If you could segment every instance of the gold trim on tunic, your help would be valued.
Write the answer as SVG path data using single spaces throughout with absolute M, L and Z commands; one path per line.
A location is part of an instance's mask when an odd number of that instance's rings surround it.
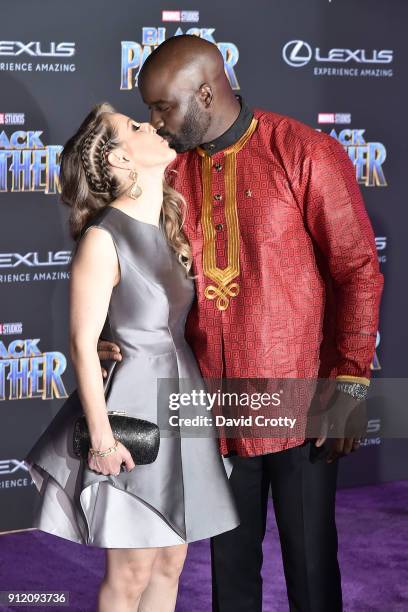
M 236 297 L 239 293 L 240 287 L 238 282 L 231 282 L 240 275 L 240 263 L 239 259 L 240 239 L 236 192 L 236 155 L 244 146 L 256 129 L 259 120 L 253 118 L 247 130 L 235 144 L 224 150 L 225 168 L 224 178 L 225 190 L 225 215 L 227 230 L 227 246 L 228 262 L 226 268 L 218 268 L 216 260 L 216 233 L 212 217 L 213 204 L 212 183 L 212 159 L 202 148 L 198 147 L 197 152 L 202 158 L 202 174 L 203 196 L 201 219 L 203 231 L 203 274 L 214 282 L 206 286 L 204 294 L 207 299 L 214 300 L 218 310 L 223 311 L 227 309 L 230 303 L 230 298 Z

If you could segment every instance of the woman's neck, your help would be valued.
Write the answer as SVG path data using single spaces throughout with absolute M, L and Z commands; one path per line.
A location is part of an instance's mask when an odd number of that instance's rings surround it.
M 137 184 L 142 191 L 141 195 L 135 200 L 126 193 L 118 197 L 113 203 L 113 205 L 123 209 L 125 212 L 139 220 L 158 226 L 163 202 L 163 183 L 164 173 L 156 171 L 139 174 L 137 180 Z

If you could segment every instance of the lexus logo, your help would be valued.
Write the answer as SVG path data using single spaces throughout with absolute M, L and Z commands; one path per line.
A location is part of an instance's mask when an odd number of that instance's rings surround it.
M 282 55 L 285 62 L 289 65 L 293 67 L 301 67 L 305 65 L 312 59 L 313 53 L 311 46 L 307 43 L 303 41 L 299 40 L 295 40 L 287 42 L 283 48 Z
M 394 51 L 389 49 L 375 49 L 369 50 L 362 48 L 353 49 L 341 48 L 331 48 L 327 52 L 322 54 L 320 47 L 312 48 L 307 42 L 300 40 L 292 40 L 285 44 L 282 51 L 282 57 L 287 64 L 292 67 L 302 67 L 309 63 L 312 59 L 316 62 L 323 63 L 346 64 L 350 62 L 354 62 L 358 64 L 389 64 L 393 62 L 394 55 Z

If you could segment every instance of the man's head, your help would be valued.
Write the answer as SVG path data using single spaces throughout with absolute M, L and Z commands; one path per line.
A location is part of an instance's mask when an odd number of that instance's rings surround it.
M 220 113 L 226 105 L 231 103 L 234 96 L 225 72 L 223 58 L 216 45 L 196 36 L 183 35 L 170 38 L 157 47 L 144 63 L 139 75 L 139 87 L 141 95 L 151 112 L 151 121 L 160 136 L 164 137 L 177 152 L 186 151 L 216 137 L 214 122 L 215 113 Z

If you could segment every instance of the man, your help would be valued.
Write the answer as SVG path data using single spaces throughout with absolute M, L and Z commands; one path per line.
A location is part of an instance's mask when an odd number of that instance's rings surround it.
M 225 73 L 222 56 L 215 45 L 193 36 L 178 36 L 163 42 L 147 59 L 139 76 L 140 93 L 151 112 L 151 122 L 179 153 L 173 186 L 185 196 L 188 204 L 185 229 L 192 246 L 195 265 L 197 299 L 187 320 L 186 335 L 206 378 L 337 379 L 337 403 L 347 397 L 352 403 L 364 397 L 370 375 L 370 364 L 374 351 L 382 283 L 373 234 L 348 155 L 334 139 L 285 116 L 259 110 L 251 111 L 242 99 L 235 97 Z M 241 520 L 239 528 L 212 539 L 213 612 L 260 612 L 262 608 L 262 542 L 265 532 L 268 490 L 271 484 L 291 611 L 336 612 L 342 609 L 342 603 L 335 520 L 335 498 L 338 457 L 359 447 L 356 437 L 340 437 L 331 444 L 327 461 L 314 459 L 326 436 L 310 439 L 300 435 L 284 437 L 220 437 L 221 454 L 231 457 L 233 466 L 230 478 Z M 113 345 L 99 342 L 100 357 L 106 360 Z

